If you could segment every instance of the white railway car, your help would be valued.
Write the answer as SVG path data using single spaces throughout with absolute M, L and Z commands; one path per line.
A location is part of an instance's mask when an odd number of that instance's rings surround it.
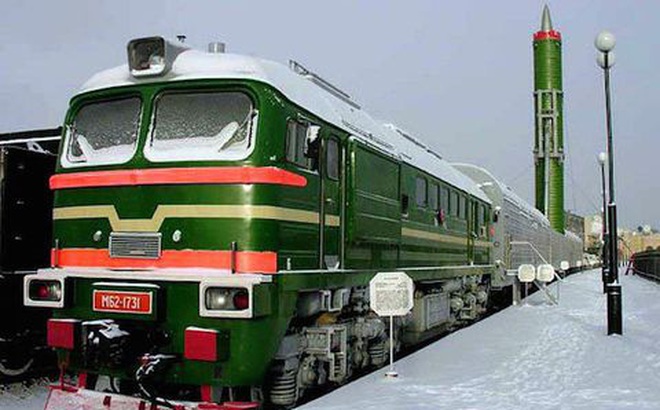
M 567 231 L 564 235 L 552 229 L 548 220 L 542 213 L 522 199 L 510 188 L 496 178 L 487 170 L 478 166 L 469 164 L 452 164 L 460 171 L 472 179 L 491 200 L 495 211 L 493 227 L 494 258 L 500 268 L 491 283 L 494 288 L 502 288 L 511 284 L 514 277 L 507 275 L 507 271 L 515 271 L 522 264 L 532 264 L 536 266 L 545 263 L 551 264 L 556 270 L 560 270 L 561 262 L 566 261 L 571 269 L 581 268 L 583 245 L 582 240 L 576 234 Z

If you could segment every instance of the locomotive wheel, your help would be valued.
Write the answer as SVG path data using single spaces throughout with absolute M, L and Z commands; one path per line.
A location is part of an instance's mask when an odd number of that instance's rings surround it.
M 34 363 L 34 358 L 35 352 L 33 343 L 29 339 L 25 337 L 25 333 L 20 333 L 16 338 L 9 340 L 0 338 L 0 378 L 5 380 L 18 379 L 26 374 L 32 367 Z
M 7 357 L 0 359 L 0 376 L 7 379 L 18 378 L 27 373 L 31 368 L 35 359 L 27 355 L 7 355 Z

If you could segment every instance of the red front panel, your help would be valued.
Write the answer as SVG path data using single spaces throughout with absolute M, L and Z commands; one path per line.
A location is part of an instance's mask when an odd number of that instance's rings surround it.
M 185 330 L 184 349 L 184 357 L 189 360 L 210 361 L 217 361 L 217 330 L 189 328 Z
M 66 319 L 49 319 L 47 323 L 47 345 L 51 347 L 73 350 L 75 345 L 75 329 L 77 321 Z

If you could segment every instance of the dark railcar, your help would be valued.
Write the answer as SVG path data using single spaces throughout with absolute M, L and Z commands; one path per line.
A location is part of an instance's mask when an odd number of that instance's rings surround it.
M 45 323 L 49 312 L 44 309 L 27 308 L 23 306 L 23 277 L 48 264 L 50 258 L 52 195 L 48 185 L 49 178 L 53 173 L 61 128 L 49 130 L 43 130 L 0 135 L 0 310 L 3 314 L 0 319 L 0 379 L 14 379 L 23 375 L 33 366 L 37 354 L 45 344 Z

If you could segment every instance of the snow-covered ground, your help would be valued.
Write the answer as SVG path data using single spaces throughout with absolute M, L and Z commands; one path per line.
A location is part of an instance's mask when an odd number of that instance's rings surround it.
M 470 327 L 457 332 L 422 350 L 396 363 L 399 379 L 386 379 L 382 369 L 302 407 L 310 409 L 456 409 L 660 409 L 660 285 L 637 277 L 622 276 L 624 324 L 624 336 L 606 336 L 606 304 L 598 270 L 568 277 L 560 287 L 560 306 L 547 305 L 539 291 L 519 307 L 512 307 Z M 0 387 L 0 410 L 42 409 L 47 395 L 46 382 L 39 381 L 31 386 L 15 385 Z
M 48 381 L 44 379 L 40 379 L 29 383 L 20 383 L 4 386 L 0 386 L 0 410 L 42 410 L 46 401 L 48 392 Z
M 624 327 L 624 336 L 606 336 L 606 298 L 601 292 L 600 270 L 568 277 L 560 287 L 560 302 L 558 306 L 546 305 L 539 291 L 519 307 L 512 307 L 472 326 L 455 333 L 394 364 L 400 375 L 397 379 L 384 378 L 384 370 L 380 370 L 301 407 L 306 410 L 319 409 L 495 409 L 660 409 L 660 285 L 638 277 L 622 276 Z

